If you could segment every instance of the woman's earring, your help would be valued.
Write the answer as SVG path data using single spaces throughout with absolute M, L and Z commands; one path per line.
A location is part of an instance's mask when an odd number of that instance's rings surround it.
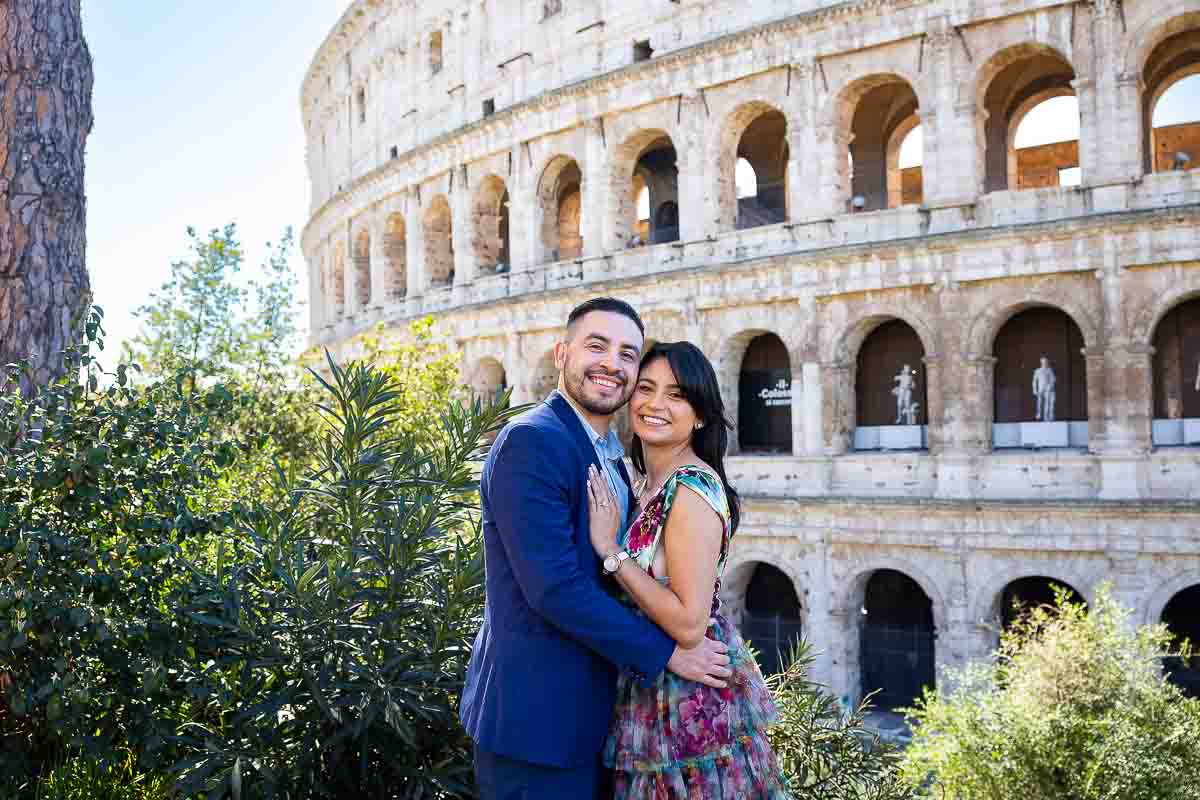
M 703 423 L 699 422 L 695 424 L 695 430 L 699 430 L 703 427 Z

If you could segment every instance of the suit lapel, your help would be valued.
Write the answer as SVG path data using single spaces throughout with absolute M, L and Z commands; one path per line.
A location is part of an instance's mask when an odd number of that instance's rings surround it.
M 546 402 L 557 415 L 571 434 L 578 448 L 580 448 L 587 461 L 596 466 L 600 467 L 593 441 L 588 436 L 581 419 L 565 398 L 555 391 Z

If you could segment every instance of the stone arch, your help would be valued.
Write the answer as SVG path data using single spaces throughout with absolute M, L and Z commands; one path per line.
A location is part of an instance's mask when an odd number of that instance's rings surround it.
M 502 363 L 498 358 L 491 356 L 483 356 L 474 362 L 467 374 L 467 385 L 473 398 L 483 403 L 490 403 L 495 402 L 503 391 L 508 388 L 508 381 L 507 374 Z
M 916 89 L 919 83 L 898 70 L 890 70 L 859 78 L 846 86 L 837 96 L 834 106 L 836 127 L 835 170 L 840 195 L 848 211 L 873 211 L 888 208 L 888 147 L 896 130 L 907 123 L 920 110 L 920 99 Z
M 774 104 L 761 100 L 754 100 L 740 105 L 727 115 L 722 123 L 713 145 L 715 149 L 709 160 L 717 164 L 717 184 L 719 223 L 721 231 L 785 221 L 788 217 L 786 182 L 788 163 L 791 157 L 788 141 L 789 122 L 784 112 Z M 756 174 L 759 193 L 768 192 L 770 196 L 757 204 L 742 204 L 737 197 L 736 177 L 737 161 L 745 156 Z M 743 142 L 747 137 L 756 134 L 756 126 L 762 129 L 755 142 Z
M 901 149 L 910 134 L 924 125 L 920 114 L 913 114 L 898 126 L 891 134 L 886 146 L 887 192 L 889 208 L 896 208 L 902 205 L 913 204 L 920 205 L 923 201 L 923 185 L 924 153 L 921 165 L 904 168 L 900 165 Z
M 804 583 L 797 564 L 784 558 L 778 553 L 763 547 L 753 546 L 735 548 L 726 567 L 721 590 L 723 605 L 727 604 L 731 617 L 737 616 L 742 610 L 739 605 L 751 578 L 754 568 L 760 564 L 766 564 L 784 573 L 790 580 L 800 606 L 803 621 L 808 624 L 809 604 L 807 595 L 803 589 Z
M 385 288 L 387 299 L 391 301 L 403 300 L 407 293 L 408 272 L 407 267 L 407 224 L 403 214 L 398 212 L 389 215 L 385 222 L 385 226 L 383 246 L 386 263 Z
M 996 337 L 1005 324 L 1019 313 L 1033 308 L 1048 307 L 1062 311 L 1080 328 L 1085 348 L 1090 350 L 1100 347 L 1099 327 L 1091 316 L 1080 304 L 1061 298 L 1053 298 L 1035 294 L 1015 303 L 990 306 L 970 324 L 970 333 L 966 339 L 968 359 L 991 355 Z
M 678 226 L 672 230 L 656 230 L 654 223 L 660 206 L 668 202 L 678 203 L 678 169 L 677 152 L 670 133 L 662 128 L 640 130 L 630 135 L 614 149 L 612 171 L 616 201 L 614 231 L 619 242 L 624 246 L 632 245 L 637 221 L 637 198 L 634 179 L 635 174 L 640 175 L 650 193 L 650 218 L 649 243 L 660 243 L 677 240 L 679 236 Z
M 926 632 L 919 623 L 912 623 L 913 630 L 902 637 L 917 648 L 906 656 L 913 658 L 913 674 L 907 677 L 913 680 L 928 678 L 928 685 L 936 683 L 937 663 L 936 643 L 938 632 L 947 630 L 948 621 L 946 603 L 935 582 L 905 559 L 889 557 L 880 557 L 869 561 L 865 568 L 860 568 L 842 592 L 835 618 L 839 619 L 843 629 L 841 638 L 845 649 L 843 657 L 848 669 L 848 685 L 857 697 L 865 691 L 881 686 L 865 687 L 867 672 L 871 667 L 867 660 L 876 661 L 877 652 L 868 653 L 867 633 L 870 626 L 863 619 L 867 601 L 867 593 L 873 577 L 881 573 L 898 573 L 916 585 L 928 600 L 932 627 Z M 888 698 L 885 694 L 880 703 L 894 706 L 897 702 L 907 706 L 906 698 Z M 914 616 L 920 616 L 918 608 Z
M 1010 317 L 998 331 L 993 343 L 993 420 L 998 425 L 1039 421 L 1086 422 L 1090 415 L 1088 391 L 1087 368 L 1081 331 L 1070 315 L 1058 308 L 1042 306 L 1026 309 Z M 1057 380 L 1048 417 L 1041 416 L 1041 410 L 1031 391 L 1031 381 L 1038 370 L 1048 366 Z M 997 439 L 997 446 L 1020 446 L 1012 441 Z
M 1181 592 L 1195 585 L 1200 585 L 1200 567 L 1180 573 L 1168 581 L 1162 583 L 1151 593 L 1145 598 L 1143 606 L 1140 610 L 1143 624 L 1151 625 L 1159 623 L 1167 606 L 1174 597 Z M 1200 647 L 1199 641 L 1196 646 Z
M 1170 633 L 1182 640 L 1187 640 L 1194 650 L 1200 646 L 1200 580 L 1179 590 L 1167 600 L 1157 621 L 1166 626 Z M 1194 654 L 1186 661 L 1177 655 L 1165 658 L 1163 666 L 1169 680 L 1183 691 L 1188 697 L 1200 698 L 1200 654 Z
M 727 341 L 718 364 L 718 379 L 722 384 L 729 420 L 734 427 L 730 437 L 730 449 L 732 453 L 758 452 L 794 452 L 791 430 L 795 401 L 790 390 L 799 370 L 793 350 L 781 334 L 764 327 L 744 330 Z M 777 385 L 786 380 L 787 406 L 780 406 L 781 396 L 770 396 L 763 399 L 772 415 L 765 429 L 755 431 L 762 434 L 750 442 L 745 441 L 748 431 L 743 429 L 751 410 L 743 408 L 743 393 L 750 390 L 747 380 L 760 386 L 756 396 L 763 390 L 776 393 L 783 388 Z M 786 356 L 786 378 L 783 363 L 776 365 L 759 364 L 752 367 L 753 376 L 746 373 L 746 359 L 756 342 L 769 344 L 768 338 L 778 341 L 778 347 L 772 351 L 779 357 Z M 780 374 L 767 374 L 773 371 Z
M 1156 429 L 1161 423 L 1181 427 L 1157 443 L 1168 444 L 1196 444 L 1195 434 L 1188 436 L 1181 420 L 1200 420 L 1200 292 L 1188 292 L 1159 314 L 1152 333 L 1152 418 L 1165 423 L 1154 422 Z
M 1183 276 L 1174 281 L 1172 288 L 1163 292 L 1157 292 L 1153 295 L 1154 303 L 1140 309 L 1131 322 L 1130 339 L 1140 345 L 1151 346 L 1158 327 L 1166 316 L 1177 306 L 1200 297 L 1200 274 L 1189 280 Z
M 1137 19 L 1137 11 L 1130 21 L 1122 73 L 1127 76 L 1138 76 L 1143 75 L 1155 50 L 1167 40 L 1179 34 L 1200 27 L 1200 11 L 1196 7 L 1194 0 L 1160 0 L 1156 3 L 1139 6 L 1145 15 L 1144 19 Z
M 583 253 L 583 242 L 581 224 L 583 176 L 578 161 L 571 156 L 559 154 L 550 158 L 542 169 L 537 190 L 537 218 L 538 242 L 537 263 L 542 263 L 579 258 Z
M 454 281 L 454 255 L 452 215 L 448 199 L 444 194 L 438 194 L 432 198 L 423 216 L 423 230 L 425 265 L 425 274 L 431 288 L 446 287 Z
M 925 351 L 926 358 L 936 357 L 940 351 L 937 332 L 922 319 L 912 314 L 910 310 L 891 304 L 872 304 L 871 313 L 850 323 L 831 341 L 824 361 L 846 365 L 855 361 L 865 339 L 882 324 L 892 320 L 902 321 L 916 332 Z
M 1045 577 L 1074 590 L 1089 606 L 1093 604 L 1095 579 L 1064 564 L 1045 564 L 1034 561 L 1025 563 L 1021 566 L 1005 569 L 989 577 L 979 590 L 971 590 L 974 597 L 971 608 L 972 615 L 968 622 L 985 630 L 992 630 L 1004 589 L 1016 581 L 1029 577 Z
M 743 553 L 735 566 L 726 569 L 721 592 L 725 612 L 758 651 L 761 667 L 766 674 L 774 674 L 786 668 L 791 649 L 797 639 L 802 638 L 807 624 L 806 604 L 795 571 L 774 556 L 748 558 Z M 756 602 L 764 606 L 759 608 L 749 607 Z
M 1021 156 L 1016 145 L 1017 135 L 1025 118 L 1033 111 L 1047 101 L 1059 97 L 1075 97 L 1074 89 L 1064 86 L 1055 86 L 1036 92 L 1023 100 L 1012 110 L 1006 141 L 1007 167 L 1007 186 L 1015 188 L 1022 188 L 1022 179 L 1023 173 Z M 1076 156 L 1075 163 L 1079 162 Z
M 1143 154 L 1143 166 L 1148 173 L 1176 169 L 1173 158 L 1175 152 L 1188 152 L 1192 158 L 1187 167 L 1193 169 L 1200 167 L 1200 152 L 1196 152 L 1200 139 L 1200 126 L 1195 121 L 1178 131 L 1156 130 L 1153 121 L 1153 115 L 1158 102 L 1167 89 L 1184 79 L 1200 73 L 1200 10 L 1192 10 L 1169 19 L 1146 37 L 1153 45 L 1142 50 L 1137 73 L 1141 83 Z M 1187 149 L 1178 150 L 1173 146 L 1176 142 Z
M 358 231 L 354 239 L 353 259 L 354 269 L 354 306 L 356 311 L 360 311 L 368 307 L 371 301 L 371 239 L 369 229 L 364 225 Z
M 510 237 L 509 193 L 504 179 L 490 173 L 481 180 L 473 196 L 471 219 L 471 242 L 476 270 L 484 275 L 508 271 L 511 263 Z
M 558 369 L 555 363 L 554 351 L 552 347 L 536 361 L 530 373 L 529 384 L 529 391 L 532 402 L 541 402 L 558 386 Z
M 984 115 L 981 144 L 985 192 L 1016 189 L 1023 185 L 1022 158 L 1012 149 L 1017 123 L 1034 107 L 1052 96 L 1075 95 L 1074 84 L 1078 75 L 1071 61 L 1058 47 L 1039 41 L 1028 41 L 1002 47 L 982 60 L 976 79 L 976 96 Z M 1030 154 L 1023 160 L 1030 161 L 1044 156 L 1057 169 L 1079 166 L 1079 144 L 1076 140 L 1073 146 L 1057 148 L 1054 152 Z M 1040 97 L 1039 103 L 1028 103 L 1033 97 Z M 1017 177 L 1018 185 L 1009 183 L 1012 176 Z M 1031 170 L 1029 175 L 1031 183 L 1036 177 Z

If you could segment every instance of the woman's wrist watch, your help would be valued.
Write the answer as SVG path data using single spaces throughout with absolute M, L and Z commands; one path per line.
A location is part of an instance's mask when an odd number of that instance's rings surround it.
M 625 550 L 621 550 L 606 557 L 603 561 L 603 570 L 606 575 L 611 575 L 617 572 L 624 561 L 630 558 L 630 554 Z

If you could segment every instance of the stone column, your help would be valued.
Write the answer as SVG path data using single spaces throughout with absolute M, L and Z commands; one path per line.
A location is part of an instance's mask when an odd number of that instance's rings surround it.
M 800 414 L 803 419 L 802 426 L 803 440 L 798 452 L 807 456 L 818 456 L 824 454 L 824 422 L 822 414 L 824 405 L 821 364 L 811 361 L 806 361 L 801 366 L 802 379 L 801 384 L 802 400 Z
M 370 263 L 370 298 L 367 310 L 377 316 L 388 302 L 387 293 L 387 271 L 389 266 L 385 247 L 386 229 L 386 217 L 376 210 L 369 221 L 370 249 L 369 255 Z
M 823 365 L 824 377 L 822 413 L 825 424 L 825 442 L 826 454 L 834 456 L 844 454 L 850 450 L 852 433 L 855 425 L 854 412 L 854 364 L 836 362 Z
M 932 76 L 926 85 L 927 107 L 921 113 L 924 136 L 923 170 L 924 182 L 924 205 L 935 209 L 974 203 L 982 189 L 982 142 L 983 117 L 973 82 L 963 76 L 975 76 L 975 67 L 967 61 L 960 37 L 946 17 L 938 17 L 930 22 L 927 43 L 927 56 L 931 61 Z
M 406 229 L 408 284 L 407 296 L 410 300 L 424 295 L 429 287 L 428 269 L 425 262 L 425 246 L 424 209 L 413 198 L 406 215 Z
M 1085 359 L 1088 426 L 1088 451 L 1094 453 L 1100 453 L 1105 450 L 1107 434 L 1107 420 L 1110 413 L 1107 402 L 1105 361 L 1107 352 L 1102 348 L 1086 348 L 1082 351 Z
M 463 286 L 473 281 L 477 275 L 478 267 L 476 256 L 472 243 L 473 232 L 472 217 L 472 190 L 467 181 L 467 172 L 465 167 L 455 167 L 457 175 L 454 181 L 454 189 L 448 197 L 451 206 L 452 232 L 452 239 L 454 251 L 454 287 Z
M 509 195 L 510 268 L 514 271 L 531 269 L 537 261 L 540 228 L 536 223 L 539 199 L 537 189 L 538 176 L 534 172 L 535 167 L 528 163 L 529 158 L 527 149 L 519 143 L 510 148 L 509 157 L 511 165 Z
M 977 488 L 977 470 L 979 457 L 991 451 L 994 404 L 994 370 L 997 359 L 992 355 L 980 356 L 976 355 L 962 359 L 957 370 L 949 368 L 938 371 L 941 375 L 962 374 L 962 383 L 949 392 L 943 391 L 939 401 L 941 405 L 940 447 L 937 457 L 938 473 L 937 498 L 960 499 L 973 497 Z
M 1116 2 L 1098 2 L 1091 5 L 1091 54 L 1093 61 L 1093 72 L 1087 87 L 1089 115 L 1083 116 L 1085 98 L 1080 96 L 1081 120 L 1081 163 L 1084 183 L 1092 187 L 1102 187 L 1137 180 L 1143 173 L 1144 133 L 1140 76 L 1122 74 L 1122 63 L 1127 46 L 1122 13 Z M 1114 207 L 1106 196 L 1113 193 L 1093 190 L 1095 210 L 1100 210 Z M 1089 153 L 1087 166 L 1082 165 L 1085 150 Z M 1078 12 L 1085 13 L 1086 6 L 1080 6 Z M 1118 193 L 1124 197 L 1124 189 Z
M 925 367 L 926 399 L 927 404 L 926 413 L 928 433 L 928 449 L 931 455 L 938 455 L 943 449 L 942 415 L 943 411 L 942 359 L 937 354 L 924 356 L 922 360 Z
M 715 164 L 708 164 L 705 156 L 707 144 L 704 134 L 707 110 L 699 93 L 691 92 L 683 95 L 679 115 L 680 121 L 676 143 L 677 189 L 679 209 L 680 240 L 686 242 L 717 234 L 716 187 Z
M 581 229 L 583 240 L 583 252 L 586 257 L 596 257 L 619 249 L 621 245 L 616 239 L 617 219 L 617 203 L 613 191 L 611 152 L 608 147 L 603 118 L 597 118 L 588 122 L 586 130 L 586 152 L 582 166 L 581 197 Z

